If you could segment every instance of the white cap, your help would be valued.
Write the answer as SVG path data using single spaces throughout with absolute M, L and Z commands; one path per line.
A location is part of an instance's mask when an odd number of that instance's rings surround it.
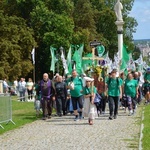
M 90 81 L 90 82 L 94 81 L 94 78 L 86 77 L 84 77 L 85 81 Z

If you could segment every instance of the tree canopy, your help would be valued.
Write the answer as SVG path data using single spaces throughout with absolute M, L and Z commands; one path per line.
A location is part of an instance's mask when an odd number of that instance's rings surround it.
M 58 50 L 62 46 L 64 47 L 66 55 L 68 51 L 70 44 L 79 44 L 84 43 L 85 47 L 84 49 L 84 53 L 91 51 L 89 45 L 90 41 L 92 41 L 96 39 L 102 43 L 105 47 L 106 51 L 108 51 L 111 58 L 117 51 L 117 28 L 115 24 L 116 18 L 114 11 L 115 0 L 61 0 L 55 1 L 57 0 L 0 0 L 0 26 L 1 24 L 0 33 L 0 78 L 7 78 L 11 80 L 21 76 L 26 76 L 32 72 L 33 68 L 31 57 L 31 51 L 34 46 L 36 50 L 36 72 L 38 72 L 36 78 L 40 77 L 41 74 L 45 72 L 49 72 L 51 56 L 50 53 L 50 46 L 54 47 Z M 136 30 L 137 23 L 135 19 L 128 16 L 133 6 L 134 0 L 127 0 L 123 2 L 124 9 L 123 12 L 123 17 L 125 22 L 124 29 L 124 40 L 126 44 L 130 50 L 135 49 L 132 42 L 133 38 L 133 34 Z

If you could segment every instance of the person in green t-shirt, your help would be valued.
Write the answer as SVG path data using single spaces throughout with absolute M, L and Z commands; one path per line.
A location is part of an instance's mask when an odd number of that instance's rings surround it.
M 144 75 L 144 82 L 145 80 L 144 87 L 144 91 L 146 102 L 144 103 L 148 104 L 146 103 L 150 103 L 150 66 L 148 69 L 147 67 L 146 73 Z
M 75 117 L 75 119 L 73 120 L 77 121 L 82 118 L 83 101 L 83 82 L 81 77 L 78 77 L 76 70 L 73 70 L 72 73 L 72 77 L 70 77 L 67 81 L 67 88 L 71 89 L 70 90 L 71 97 L 74 111 Z M 79 114 L 78 116 L 77 106 L 77 102 L 78 104 L 80 109 Z
M 116 77 L 117 70 L 115 69 L 113 69 L 111 73 L 111 78 L 110 76 L 106 82 L 106 86 L 108 89 L 108 95 L 109 111 L 109 115 L 110 113 L 109 119 L 111 120 L 113 119 L 113 115 L 114 115 L 114 119 L 118 118 L 117 117 L 118 111 L 118 103 L 120 99 L 121 97 L 122 99 L 122 91 L 121 84 L 122 86 L 122 81 L 121 79 Z
M 144 75 L 144 80 L 150 83 L 150 68 L 147 68 L 146 73 Z
M 84 108 L 83 115 L 84 117 L 88 117 L 89 125 L 93 125 L 93 121 L 97 115 L 97 109 L 95 104 L 94 103 L 94 99 L 97 92 L 96 87 L 95 87 L 93 82 L 94 80 L 93 78 L 85 77 L 84 78 L 86 82 L 86 85 L 83 90 L 84 98 Z
M 132 115 L 134 112 L 135 114 L 135 112 L 137 101 L 136 99 L 138 98 L 138 80 L 135 80 L 132 73 L 129 73 L 126 80 L 125 81 L 124 92 L 127 97 L 128 108 L 129 110 L 129 115 Z

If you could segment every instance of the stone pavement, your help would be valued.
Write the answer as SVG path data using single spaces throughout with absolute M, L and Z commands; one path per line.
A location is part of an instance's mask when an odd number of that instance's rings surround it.
M 73 120 L 74 116 L 53 117 L 45 121 L 40 119 L 30 124 L 21 127 L 21 128 L 10 131 L 0 136 L 0 150 L 101 150 L 134 150 L 138 149 L 139 134 L 140 130 L 140 125 L 136 122 L 139 118 L 140 114 L 133 116 L 128 116 L 128 114 L 123 112 L 125 110 L 119 110 L 119 115 L 117 119 L 113 120 L 108 120 L 108 110 L 105 115 L 101 116 L 94 121 L 94 125 L 88 125 L 87 120 L 88 119 L 84 119 L 77 122 Z

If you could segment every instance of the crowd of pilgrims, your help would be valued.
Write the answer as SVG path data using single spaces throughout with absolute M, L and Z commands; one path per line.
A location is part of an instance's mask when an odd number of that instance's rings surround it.
M 87 118 L 89 125 L 92 125 L 95 118 L 105 113 L 106 104 L 108 103 L 109 113 L 109 120 L 117 119 L 118 113 L 118 108 L 121 107 L 128 111 L 128 116 L 134 115 L 136 112 L 137 105 L 141 103 L 142 99 L 145 99 L 145 104 L 150 103 L 150 68 L 148 68 L 142 76 L 140 72 L 128 71 L 128 75 L 126 76 L 122 72 L 119 76 L 116 69 L 113 69 L 109 74 L 104 77 L 92 76 L 94 77 L 88 77 L 84 74 L 79 77 L 76 70 L 72 70 L 72 75 L 66 75 L 66 79 L 57 73 L 52 80 L 50 80 L 47 73 L 43 73 L 43 79 L 38 82 L 36 90 L 37 95 L 36 96 L 35 104 L 40 100 L 42 111 L 42 119 L 45 120 L 51 118 L 53 107 L 55 108 L 58 116 L 61 117 L 69 112 L 73 113 L 75 117 L 74 120 L 77 121 L 84 118 L 85 119 Z M 142 77 L 143 75 L 143 81 L 141 77 Z M 71 109 L 72 104 L 72 111 Z

